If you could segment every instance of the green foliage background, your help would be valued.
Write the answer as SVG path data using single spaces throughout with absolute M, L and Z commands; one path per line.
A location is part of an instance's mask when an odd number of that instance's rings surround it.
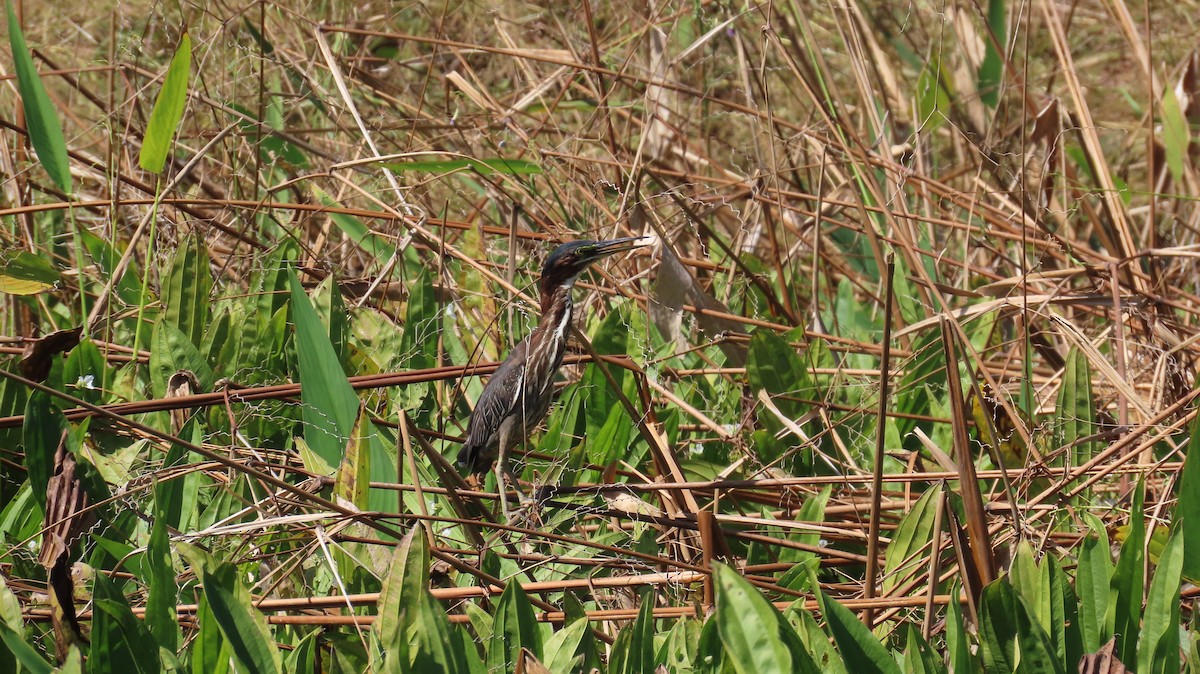
M 1200 87 L 1188 6 L 1031 4 L 731 3 L 438 4 L 261 2 L 242 6 L 8 4 L 0 135 L 0 671 L 833 672 L 1071 672 L 1108 654 L 1138 673 L 1200 669 L 1190 583 L 1200 576 L 1195 422 L 1197 176 L 1193 148 Z M 495 480 L 467 482 L 449 465 L 490 370 L 537 321 L 537 269 L 555 242 L 649 235 L 655 245 L 597 266 L 576 289 L 577 331 L 551 415 L 518 456 L 518 473 L 539 499 L 512 522 L 499 521 Z

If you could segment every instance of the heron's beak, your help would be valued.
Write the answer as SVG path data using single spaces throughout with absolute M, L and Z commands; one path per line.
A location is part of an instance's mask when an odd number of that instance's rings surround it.
M 651 237 L 629 237 L 595 242 L 590 248 L 589 253 L 589 257 L 593 259 L 597 259 L 611 255 L 632 250 L 639 247 L 647 245 L 652 242 Z

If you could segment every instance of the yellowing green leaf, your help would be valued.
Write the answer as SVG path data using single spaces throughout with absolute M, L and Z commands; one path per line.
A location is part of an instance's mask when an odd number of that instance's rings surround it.
M 16 295 L 32 295 L 52 289 L 59 280 L 59 274 L 47 260 L 26 251 L 20 251 L 9 257 L 0 256 L 0 292 Z

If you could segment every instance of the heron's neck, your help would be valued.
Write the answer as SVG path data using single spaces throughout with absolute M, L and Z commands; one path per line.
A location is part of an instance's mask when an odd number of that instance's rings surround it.
M 567 283 L 549 288 L 543 287 L 541 295 L 541 311 L 540 324 L 546 329 L 555 331 L 565 335 L 571 319 L 572 309 L 571 291 L 573 284 L 573 279 Z

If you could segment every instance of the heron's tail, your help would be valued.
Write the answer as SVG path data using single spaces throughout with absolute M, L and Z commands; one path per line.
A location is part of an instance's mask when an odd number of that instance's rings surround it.
M 483 447 L 467 442 L 462 447 L 457 455 L 456 466 L 459 470 L 474 474 L 485 473 L 490 467 L 490 462 L 484 452 Z

